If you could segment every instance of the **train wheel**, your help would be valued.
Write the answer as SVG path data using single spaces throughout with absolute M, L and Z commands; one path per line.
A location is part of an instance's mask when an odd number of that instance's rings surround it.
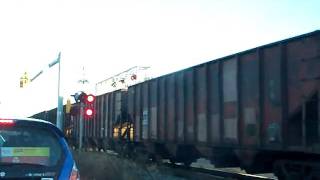
M 173 158 L 170 158 L 169 160 L 171 164 L 175 164 L 176 162 L 177 161 Z
M 151 162 L 155 164 L 160 165 L 162 162 L 162 157 L 161 156 L 156 154 L 152 154 L 150 157 Z
M 122 146 L 122 156 L 125 158 L 132 159 L 132 157 L 134 157 L 133 149 L 130 144 L 126 143 L 125 142 Z
M 188 160 L 190 159 L 186 160 L 183 162 L 184 167 L 185 166 L 186 167 L 190 167 L 192 163 L 192 160 Z
M 313 173 L 311 168 L 309 165 L 302 162 L 298 162 L 290 161 L 282 160 L 284 161 L 276 161 L 274 164 L 273 173 L 277 176 L 279 180 L 290 180 L 313 179 L 319 179 L 316 177 L 316 173 Z
M 274 165 L 273 169 L 273 173 L 276 175 L 279 180 L 285 180 L 285 175 L 284 171 L 281 166 L 281 162 L 276 162 Z
M 139 163 L 146 164 L 148 161 L 149 163 L 149 157 L 150 157 L 149 153 L 144 150 L 143 148 L 139 147 L 135 149 L 134 160 Z

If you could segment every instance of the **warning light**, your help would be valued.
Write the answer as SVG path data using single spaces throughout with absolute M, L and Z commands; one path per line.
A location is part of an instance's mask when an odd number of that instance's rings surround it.
M 135 74 L 134 73 L 131 77 L 131 80 L 136 80 L 137 79 L 137 75 Z
M 85 110 L 85 114 L 87 117 L 91 117 L 93 114 L 93 109 L 89 108 L 86 108 Z
M 86 102 L 89 103 L 93 103 L 95 99 L 95 96 L 91 94 L 90 94 L 86 96 Z
M 81 106 L 85 108 L 84 111 L 82 115 L 86 116 L 87 118 L 91 118 L 94 114 L 95 110 L 94 109 L 95 105 L 94 103 L 96 98 L 95 96 L 91 94 L 87 94 L 83 92 L 79 92 L 72 96 L 74 96 L 75 100 L 78 104 L 79 101 L 81 104 Z

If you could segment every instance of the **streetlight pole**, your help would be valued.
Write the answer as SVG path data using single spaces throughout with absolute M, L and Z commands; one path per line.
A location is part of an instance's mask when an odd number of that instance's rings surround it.
M 61 52 L 59 52 L 58 59 L 59 66 L 58 69 L 58 97 L 57 114 L 56 123 L 57 127 L 61 130 L 63 130 L 62 123 L 62 113 L 63 101 L 63 97 L 60 97 L 60 77 L 61 61 Z
M 62 113 L 63 101 L 63 97 L 60 97 L 60 77 L 61 61 L 60 63 L 61 57 L 61 52 L 59 52 L 57 59 L 56 59 L 49 64 L 48 65 L 49 68 L 53 67 L 55 64 L 59 63 L 58 74 L 58 103 L 57 110 L 56 125 L 61 131 L 62 129 Z M 20 87 L 22 88 L 28 83 L 28 79 L 25 72 L 25 74 L 20 80 Z M 31 82 L 32 82 L 41 75 L 44 71 L 44 69 L 43 69 L 33 77 L 30 81 Z

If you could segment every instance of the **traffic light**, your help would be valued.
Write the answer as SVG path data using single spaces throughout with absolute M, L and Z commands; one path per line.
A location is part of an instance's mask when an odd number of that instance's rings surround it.
M 20 88 L 24 88 L 29 82 L 29 78 L 27 73 L 26 71 L 23 75 L 22 77 L 21 75 L 20 82 Z
M 66 108 L 66 112 L 68 115 L 71 111 L 72 106 L 71 103 L 70 99 L 67 99 Z

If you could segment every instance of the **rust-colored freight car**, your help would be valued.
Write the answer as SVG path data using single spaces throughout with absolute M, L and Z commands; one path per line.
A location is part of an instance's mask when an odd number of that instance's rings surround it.
M 128 112 L 134 123 L 134 142 L 146 147 L 151 155 L 162 155 L 174 161 L 183 161 L 188 164 L 200 156 L 208 157 L 217 165 L 239 165 L 249 171 L 269 171 L 273 168 L 282 167 L 286 164 L 304 161 L 298 165 L 314 168 L 309 159 L 319 160 L 320 146 L 319 81 L 320 77 L 320 30 L 311 33 L 259 47 L 202 64 L 170 74 L 129 87 L 128 92 Z M 288 167 L 286 171 L 291 171 Z
M 84 141 L 84 147 L 88 148 L 109 149 L 107 148 L 115 149 L 114 145 L 120 141 L 126 140 L 127 141 L 132 140 L 133 134 L 133 130 L 132 123 L 128 117 L 127 108 L 127 90 L 118 90 L 113 92 L 108 93 L 97 96 L 95 101 L 93 105 L 94 113 L 93 117 L 90 118 L 84 115 L 83 139 Z M 71 146 L 78 147 L 79 139 L 80 121 L 79 123 L 80 115 L 80 103 L 76 103 L 72 105 L 71 114 L 64 113 L 64 117 L 63 130 L 68 141 Z M 34 118 L 46 120 L 51 122 L 55 124 L 57 108 L 51 110 L 38 113 L 32 116 Z M 65 113 L 65 105 L 64 107 L 64 111 Z
M 107 93 L 96 97 L 96 99 L 93 105 L 94 109 L 94 117 L 90 118 L 85 117 L 84 122 L 84 130 L 83 134 L 84 146 L 86 148 L 95 148 L 102 149 L 113 148 L 115 142 L 118 141 L 121 135 L 119 129 L 121 128 L 125 130 L 128 127 L 123 127 L 124 125 L 128 125 L 131 123 L 126 123 L 128 119 L 127 112 L 127 91 L 118 90 L 113 92 Z M 79 111 L 65 118 L 69 125 L 64 127 L 65 131 L 69 131 L 66 134 L 67 138 L 71 140 L 72 138 L 72 144 L 76 146 L 79 141 Z M 73 110 L 77 111 L 77 105 L 73 105 Z
M 106 149 L 110 148 L 133 157 L 139 157 L 136 153 L 145 155 L 154 159 L 167 158 L 174 162 L 183 162 L 188 165 L 199 157 L 205 157 L 211 160 L 215 166 L 227 167 L 232 166 L 239 166 L 250 172 L 274 172 L 279 177 L 286 177 L 291 180 L 291 174 L 297 179 L 301 179 L 305 176 L 320 178 L 320 108 L 319 104 L 320 96 L 320 30 L 307 34 L 252 49 L 202 64 L 157 78 L 129 87 L 127 91 L 117 91 L 97 96 L 94 106 L 95 114 L 93 118 L 84 122 L 84 145 Z M 76 145 L 79 140 L 79 112 L 76 116 L 65 115 L 64 130 L 70 143 Z M 34 117 L 51 121 L 55 121 L 56 109 L 35 114 Z
M 89 134 L 84 137 L 91 137 L 98 144 L 99 148 L 106 149 L 106 145 L 113 149 L 114 142 L 121 139 L 121 135 L 119 129 L 125 128 L 124 125 L 127 125 L 128 118 L 127 113 L 127 91 L 118 90 L 113 92 L 107 93 L 96 97 L 96 100 L 94 105 L 95 113 L 94 117 L 90 120 L 85 122 L 85 129 L 88 128 L 87 134 Z

